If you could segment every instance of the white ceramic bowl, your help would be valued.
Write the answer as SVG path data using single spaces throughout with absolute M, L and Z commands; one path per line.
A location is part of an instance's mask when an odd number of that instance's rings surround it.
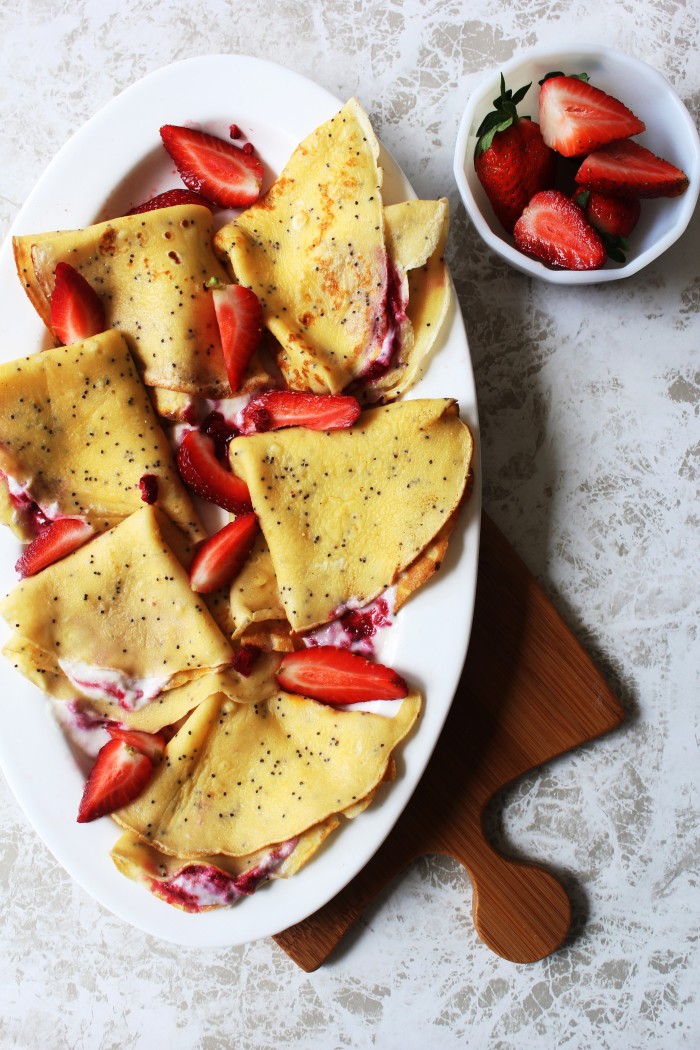
M 550 47 L 526 52 L 490 73 L 472 93 L 460 124 L 455 153 L 454 172 L 458 187 L 470 219 L 483 239 L 495 252 L 520 271 L 547 281 L 560 284 L 588 284 L 619 279 L 636 273 L 664 252 L 686 229 L 696 205 L 700 188 L 700 137 L 684 104 L 662 75 L 645 63 L 628 55 L 594 44 L 578 46 Z M 532 86 L 517 111 L 538 120 L 539 81 L 553 69 L 568 73 L 587 72 L 593 85 L 618 98 L 646 124 L 646 131 L 633 139 L 683 170 L 689 178 L 688 189 L 680 197 L 643 200 L 641 219 L 629 238 L 630 247 L 625 265 L 608 261 L 602 269 L 593 271 L 575 271 L 552 268 L 521 253 L 496 218 L 475 172 L 474 159 L 477 129 L 500 93 L 500 74 L 504 75 L 506 87 L 515 90 L 532 81 Z

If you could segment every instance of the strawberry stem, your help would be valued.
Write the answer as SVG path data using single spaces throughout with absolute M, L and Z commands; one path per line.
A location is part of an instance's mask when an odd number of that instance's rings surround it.
M 501 73 L 500 80 L 501 95 L 493 100 L 494 110 L 487 114 L 477 131 L 477 139 L 476 156 L 478 156 L 489 148 L 495 135 L 513 125 L 521 118 L 517 112 L 517 106 L 522 100 L 531 86 L 531 82 L 514 92 L 510 89 L 506 89 L 504 77 Z

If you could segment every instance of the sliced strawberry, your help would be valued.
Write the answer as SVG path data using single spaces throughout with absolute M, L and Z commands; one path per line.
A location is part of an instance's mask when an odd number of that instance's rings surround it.
M 106 728 L 113 740 L 121 741 L 145 755 L 154 763 L 158 762 L 162 758 L 166 744 L 165 738 L 160 734 L 154 734 L 139 730 L 131 729 L 114 724 L 107 724 Z
M 36 574 L 47 566 L 71 553 L 95 535 L 93 527 L 83 519 L 64 517 L 51 522 L 42 528 L 36 537 L 25 549 L 14 567 L 22 578 Z
M 213 439 L 197 430 L 192 430 L 187 433 L 180 446 L 177 457 L 177 465 L 182 478 L 198 496 L 233 513 L 242 513 L 251 509 L 250 495 L 246 483 L 229 470 L 217 459 Z
M 259 160 L 252 154 L 245 152 L 234 144 L 202 131 L 174 125 L 165 125 L 159 129 L 163 143 L 174 162 L 185 185 L 214 204 L 224 207 L 245 207 L 253 203 L 259 195 L 263 176 L 263 168 Z
M 141 494 L 141 499 L 146 503 L 150 505 L 155 504 L 158 498 L 159 484 L 157 475 L 147 473 L 141 476 L 139 483 L 139 487 Z
M 127 214 L 131 215 L 181 205 L 200 205 L 211 209 L 211 203 L 201 195 L 188 189 L 174 188 L 163 192 L 132 208 Z
M 639 133 L 645 130 L 645 124 L 630 110 L 617 99 L 582 79 L 568 76 L 553 76 L 542 83 L 539 102 L 539 119 L 542 135 L 546 144 L 564 156 L 568 157 L 584 155 L 611 141 Z
M 238 391 L 249 363 L 262 337 L 262 309 L 259 299 L 252 290 L 238 284 L 213 289 L 212 294 L 221 340 L 222 349 L 230 387 L 233 392 Z
M 586 188 L 614 196 L 645 198 L 670 197 L 678 196 L 684 192 L 690 182 L 684 172 L 640 145 L 627 139 L 623 139 L 602 147 L 585 158 L 576 175 L 576 183 Z
M 241 412 L 238 421 L 240 433 L 245 435 L 292 426 L 301 426 L 314 430 L 324 430 L 343 429 L 352 426 L 360 414 L 361 407 L 356 398 L 350 395 L 327 395 L 285 390 L 270 390 L 251 399 Z
M 238 517 L 199 545 L 192 561 L 189 575 L 192 589 L 198 593 L 209 593 L 230 583 L 241 570 L 254 544 L 259 528 L 257 517 L 252 511 Z
M 350 704 L 379 699 L 398 699 L 407 696 L 408 688 L 402 677 L 389 667 L 376 663 L 358 654 L 331 646 L 320 646 L 289 653 L 284 656 L 276 673 L 277 681 L 283 689 L 331 704 Z
M 134 800 L 139 795 L 150 779 L 153 771 L 153 764 L 148 756 L 132 747 L 123 740 L 113 739 L 102 747 L 86 783 L 80 804 L 77 818 L 78 822 L 88 822 L 110 813 Z
M 252 644 L 243 644 L 235 653 L 232 662 L 233 668 L 243 677 L 249 677 L 256 663 L 263 651 L 261 648 Z
M 541 260 L 551 266 L 575 270 L 590 270 L 599 268 L 606 262 L 606 250 L 600 236 L 586 220 L 580 207 L 558 190 L 547 190 L 535 195 L 514 227 L 514 242 L 518 249 Z
M 52 330 L 62 344 L 67 345 L 83 340 L 103 332 L 106 326 L 105 312 L 101 299 L 82 274 L 69 264 L 60 261 L 55 268 L 55 282 L 50 302 L 50 322 Z

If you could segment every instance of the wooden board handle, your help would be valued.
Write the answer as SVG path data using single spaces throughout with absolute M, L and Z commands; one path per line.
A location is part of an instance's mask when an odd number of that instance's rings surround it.
M 498 955 L 515 962 L 535 962 L 557 949 L 565 939 L 571 920 L 570 900 L 557 880 L 542 868 L 504 858 L 488 843 L 483 826 L 484 812 L 491 799 L 503 787 L 535 767 L 620 725 L 624 713 L 607 685 L 515 552 L 489 519 L 484 516 L 474 623 L 464 672 L 446 724 L 425 773 L 407 807 L 383 846 L 349 885 L 316 913 L 274 939 L 306 971 L 315 969 L 325 960 L 372 898 L 414 857 L 438 852 L 458 859 L 468 871 L 473 883 L 473 917 L 478 934 Z

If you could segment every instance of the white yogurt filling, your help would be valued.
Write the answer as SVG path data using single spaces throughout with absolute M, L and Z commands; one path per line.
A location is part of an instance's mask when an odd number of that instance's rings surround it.
M 81 694 L 88 699 L 116 702 L 125 710 L 134 711 L 143 707 L 156 697 L 168 686 L 171 676 L 135 678 L 127 675 L 117 669 L 97 667 L 86 663 L 59 660 L 59 666 L 68 679 Z

